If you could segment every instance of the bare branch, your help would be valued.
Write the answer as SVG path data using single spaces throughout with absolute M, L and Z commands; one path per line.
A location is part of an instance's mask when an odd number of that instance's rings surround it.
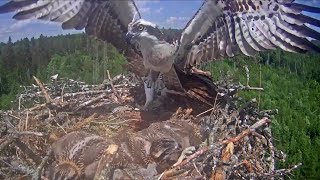
M 46 101 L 46 103 L 50 103 L 51 101 L 51 99 L 45 88 L 42 83 L 37 77 L 33 76 L 34 79 L 40 88 L 45 97 Z

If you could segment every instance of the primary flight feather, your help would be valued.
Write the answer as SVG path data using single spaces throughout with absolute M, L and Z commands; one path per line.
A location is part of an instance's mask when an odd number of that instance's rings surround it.
M 273 49 L 280 48 L 286 51 L 297 53 L 303 53 L 311 50 L 320 52 L 320 48 L 311 42 L 310 39 L 320 40 L 320 33 L 311 27 L 320 27 L 320 21 L 305 14 L 304 12 L 320 14 L 320 8 L 296 3 L 292 0 L 205 0 L 202 5 L 183 30 L 180 38 L 173 43 L 165 41 L 163 34 L 155 24 L 142 19 L 134 0 L 13 0 L 0 7 L 0 13 L 17 12 L 13 18 L 20 20 L 35 18 L 45 20 L 61 22 L 63 29 L 85 29 L 86 33 L 111 43 L 121 51 L 125 51 L 126 56 L 130 52 L 135 52 L 135 57 L 140 57 L 142 61 L 134 61 L 133 68 L 140 69 L 142 65 L 149 73 L 143 78 L 146 95 L 146 103 L 144 108 L 148 108 L 153 99 L 155 91 L 162 89 L 166 90 L 163 85 L 163 80 L 167 77 L 175 82 L 170 84 L 185 91 L 185 85 L 180 83 L 182 78 L 189 78 L 190 74 L 198 77 L 189 79 L 201 81 L 210 89 L 212 85 L 204 75 L 195 74 L 193 70 L 195 66 L 215 60 L 242 54 L 253 56 L 258 52 Z

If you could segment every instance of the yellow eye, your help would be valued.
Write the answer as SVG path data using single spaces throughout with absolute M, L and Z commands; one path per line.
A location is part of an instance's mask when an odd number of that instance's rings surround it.
M 139 31 L 140 31 L 144 30 L 144 26 L 143 25 L 139 25 L 138 27 Z

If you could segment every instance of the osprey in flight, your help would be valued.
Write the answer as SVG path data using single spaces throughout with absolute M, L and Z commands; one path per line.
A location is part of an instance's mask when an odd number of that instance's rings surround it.
M 198 80 L 204 80 L 202 72 L 196 69 L 197 65 L 226 57 L 232 57 L 238 54 L 244 54 L 248 56 L 253 56 L 258 52 L 273 49 L 280 48 L 286 51 L 301 53 L 311 50 L 320 52 L 320 48 L 312 43 L 310 39 L 320 40 L 320 33 L 311 28 L 311 26 L 320 27 L 320 21 L 305 14 L 302 12 L 320 13 L 320 8 L 295 3 L 294 0 L 205 0 L 200 8 L 183 29 L 180 39 L 174 42 L 167 42 L 156 25 L 141 18 L 134 0 L 12 0 L 0 7 L 0 13 L 17 11 L 13 18 L 19 20 L 34 18 L 51 21 L 62 22 L 62 29 L 84 29 L 87 34 L 111 43 L 128 56 L 134 52 L 142 60 L 134 65 L 133 69 L 140 70 L 142 65 L 149 72 L 143 77 L 146 96 L 145 109 L 152 101 L 156 91 L 164 87 L 164 79 L 169 77 L 175 82 L 170 84 L 176 88 L 183 89 L 182 76 L 192 79 L 196 73 Z

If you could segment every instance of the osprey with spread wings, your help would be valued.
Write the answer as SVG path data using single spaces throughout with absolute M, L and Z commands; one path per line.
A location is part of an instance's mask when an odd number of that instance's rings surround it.
M 253 56 L 258 52 L 278 48 L 291 52 L 303 53 L 312 50 L 320 52 L 320 48 L 312 43 L 310 39 L 320 40 L 320 33 L 311 28 L 312 25 L 320 28 L 320 21 L 304 14 L 302 12 L 320 13 L 320 8 L 295 3 L 294 0 L 205 0 L 202 5 L 183 30 L 180 39 L 172 43 L 165 41 L 163 34 L 156 25 L 141 18 L 134 0 L 12 0 L 0 7 L 0 13 L 17 11 L 13 18 L 19 20 L 34 18 L 51 21 L 62 22 L 62 29 L 84 29 L 87 34 L 111 43 L 128 56 L 137 58 L 131 69 L 137 72 L 141 70 L 142 65 L 148 74 L 143 78 L 146 97 L 145 109 L 152 102 L 156 91 L 160 89 L 169 90 L 163 85 L 186 91 L 186 84 L 182 79 L 203 82 L 207 89 L 213 88 L 209 78 L 203 73 L 195 68 L 197 65 L 226 57 L 232 57 L 238 54 L 244 54 L 248 56 Z M 165 84 L 164 79 L 171 79 L 172 84 Z

